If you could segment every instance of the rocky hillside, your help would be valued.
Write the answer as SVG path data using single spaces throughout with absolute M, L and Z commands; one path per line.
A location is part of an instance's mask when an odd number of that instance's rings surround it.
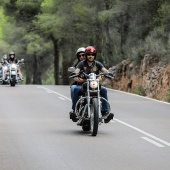
M 160 62 L 159 61 L 157 57 L 148 54 L 144 56 L 144 58 L 139 66 L 135 66 L 134 61 L 132 60 L 125 60 L 115 66 L 114 66 L 109 70 L 113 73 L 114 77 L 114 80 L 110 81 L 106 80 L 105 83 L 109 87 L 119 90 L 125 91 L 133 93 L 141 94 L 141 95 L 160 100 L 166 101 L 167 99 L 167 95 L 170 89 L 170 65 L 164 65 Z

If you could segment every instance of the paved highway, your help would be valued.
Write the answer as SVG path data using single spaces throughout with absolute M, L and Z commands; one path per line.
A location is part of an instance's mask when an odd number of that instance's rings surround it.
M 0 105 L 0 170 L 88 170 L 169 170 L 170 164 L 170 104 L 130 94 L 114 90 L 108 89 L 108 95 L 112 110 L 115 115 L 114 120 L 107 124 L 100 125 L 97 137 L 92 137 L 89 132 L 83 132 L 81 128 L 74 123 L 69 118 L 69 112 L 71 109 L 71 104 L 69 86 L 16 85 L 16 87 L 11 87 L 7 85 L 0 85 L 0 92 L 1 96 Z

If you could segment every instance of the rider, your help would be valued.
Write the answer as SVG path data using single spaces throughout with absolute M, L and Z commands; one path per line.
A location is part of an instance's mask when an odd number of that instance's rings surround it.
M 6 54 L 4 54 L 2 59 L 1 62 L 1 75 L 2 73 L 2 66 L 8 65 L 7 64 L 7 60 L 8 58 Z M 3 75 L 0 76 L 2 76 L 1 79 L 3 78 Z M 5 70 L 4 71 L 5 73 Z
M 81 71 L 83 71 L 87 74 L 93 73 L 98 74 L 99 74 L 100 70 L 102 72 L 110 73 L 109 72 L 103 65 L 103 64 L 98 61 L 94 60 L 96 59 L 97 52 L 96 48 L 92 46 L 88 46 L 85 51 L 85 60 L 81 61 L 76 67 L 75 73 L 77 74 Z M 80 95 L 81 95 L 81 86 L 84 81 L 85 83 L 85 80 L 84 79 L 79 77 L 75 77 L 74 80 L 79 83 L 78 84 L 74 89 L 73 94 L 74 94 L 72 100 L 72 106 L 73 112 L 71 112 L 70 117 L 74 121 L 76 120 L 75 107 L 76 104 L 78 100 Z M 106 115 L 108 113 L 109 109 L 107 103 L 104 101 L 102 101 L 102 109 L 101 111 L 102 115 Z M 100 95 L 107 100 L 108 100 L 107 92 L 106 88 L 102 86 L 101 88 Z M 105 123 L 107 123 L 112 119 L 113 119 L 114 114 L 110 113 L 106 120 L 105 118 Z M 97 79 L 102 80 L 102 78 L 101 76 Z
M 85 59 L 85 47 L 81 47 L 77 49 L 79 50 L 76 51 L 76 56 L 78 61 L 77 62 L 74 66 L 75 68 L 77 66 L 79 62 Z M 77 85 L 77 84 L 76 80 L 72 85 Z M 71 96 L 72 96 L 72 95 L 71 94 Z
M 4 54 L 2 60 L 2 65 L 6 64 L 7 62 L 8 57 L 6 56 L 8 55 Z
M 75 63 L 75 68 L 77 66 L 79 62 L 85 59 L 85 47 L 81 47 L 77 49 L 79 50 L 76 51 L 76 56 L 78 60 L 76 64 Z
M 78 60 L 76 64 L 75 63 L 75 68 L 77 66 L 79 62 L 84 60 L 85 58 L 85 47 L 81 47 L 77 49 L 76 54 L 77 60 Z M 77 85 L 77 81 L 76 81 L 71 85 L 70 89 L 71 95 L 71 99 L 73 100 L 74 93 L 74 89 L 75 89 Z M 72 114 L 72 112 L 69 113 Z
M 15 53 L 14 52 L 10 52 L 9 55 L 8 63 L 18 63 L 18 59 L 15 58 Z M 17 68 L 17 72 L 20 79 L 22 80 L 22 75 L 20 69 L 21 68 Z M 8 69 L 7 72 L 9 71 Z
M 8 62 L 11 63 L 17 63 L 18 61 L 15 57 L 15 53 L 14 52 L 10 52 L 9 55 L 9 56 Z

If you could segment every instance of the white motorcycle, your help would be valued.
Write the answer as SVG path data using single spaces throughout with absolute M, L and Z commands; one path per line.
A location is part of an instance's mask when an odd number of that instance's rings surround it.
M 4 78 L 3 81 L 8 82 L 8 84 L 12 85 L 10 86 L 15 86 L 17 82 L 18 83 L 22 81 L 22 80 L 19 75 L 20 74 L 22 73 L 18 73 L 17 70 L 19 66 L 19 62 L 20 63 L 24 64 L 24 59 L 21 59 L 20 61 L 19 59 L 17 63 L 8 63 L 7 61 L 8 70 L 10 71 L 6 72 L 6 76 L 5 75 L 4 73 L 5 78 L 6 77 L 7 77 L 6 81 Z
M 7 84 L 9 84 L 7 80 L 5 80 L 5 73 L 7 72 L 8 68 L 8 63 L 3 61 L 2 59 L 1 63 L 0 76 L 0 82 L 2 85 Z

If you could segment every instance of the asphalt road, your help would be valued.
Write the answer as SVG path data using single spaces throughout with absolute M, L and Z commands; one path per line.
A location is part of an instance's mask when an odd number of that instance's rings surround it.
M 80 126 L 78 126 L 69 119 L 69 112 L 71 109 L 71 104 L 69 86 L 50 86 L 28 85 L 16 85 L 16 87 L 11 87 L 7 85 L 0 85 L 0 92 L 0 170 L 88 170 L 170 170 L 170 104 L 165 103 L 113 90 L 108 89 L 108 95 L 112 110 L 115 115 L 115 119 L 108 124 L 100 124 L 98 133 L 96 137 L 92 137 L 89 132 L 83 132 Z

